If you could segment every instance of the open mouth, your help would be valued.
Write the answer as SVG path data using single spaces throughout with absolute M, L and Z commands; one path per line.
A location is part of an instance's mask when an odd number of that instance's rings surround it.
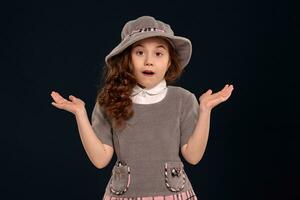
M 154 72 L 150 70 L 144 70 L 142 73 L 145 75 L 149 76 L 154 75 Z

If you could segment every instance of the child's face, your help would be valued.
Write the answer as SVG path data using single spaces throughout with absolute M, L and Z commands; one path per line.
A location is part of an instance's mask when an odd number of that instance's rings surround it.
M 134 74 L 136 78 L 138 83 L 148 89 L 152 88 L 164 79 L 165 74 L 167 70 L 170 65 L 170 57 L 167 42 L 161 38 L 155 37 L 151 37 L 153 38 L 149 38 L 136 42 L 133 46 L 130 54 L 131 59 L 131 63 L 134 70 Z

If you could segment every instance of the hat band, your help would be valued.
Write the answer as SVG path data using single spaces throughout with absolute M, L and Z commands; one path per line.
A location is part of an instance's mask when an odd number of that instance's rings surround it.
M 125 37 L 126 38 L 131 36 L 137 33 L 147 32 L 151 31 L 160 32 L 165 32 L 165 31 L 161 29 L 148 27 L 149 28 L 144 28 L 132 31 L 130 34 Z

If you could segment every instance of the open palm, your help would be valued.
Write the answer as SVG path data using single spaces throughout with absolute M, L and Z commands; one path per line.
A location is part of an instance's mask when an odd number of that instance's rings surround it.
M 233 85 L 226 84 L 224 88 L 221 91 L 214 93 L 213 94 L 211 89 L 210 89 L 206 92 L 202 94 L 199 98 L 200 104 L 200 110 L 205 111 L 209 111 L 219 104 L 225 101 L 230 97 L 233 90 Z
M 61 109 L 68 111 L 74 114 L 75 114 L 85 109 L 85 104 L 81 99 L 74 97 L 76 96 L 70 95 L 69 98 L 71 100 L 68 100 L 62 97 L 58 92 L 52 91 L 51 96 L 53 98 L 54 102 L 52 102 L 52 106 L 53 105 L 58 108 Z

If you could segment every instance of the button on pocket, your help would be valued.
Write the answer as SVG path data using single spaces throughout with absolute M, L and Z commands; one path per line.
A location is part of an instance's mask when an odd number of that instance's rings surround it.
M 112 175 L 110 181 L 110 191 L 115 194 L 120 195 L 124 193 L 128 190 L 130 183 L 130 167 L 126 164 L 119 161 L 119 163 L 118 161 L 114 167 L 113 166 Z
M 183 164 L 181 161 L 168 161 L 170 162 L 165 162 L 165 183 L 168 189 L 173 192 L 177 192 L 182 190 L 184 188 L 186 180 L 186 177 Z

